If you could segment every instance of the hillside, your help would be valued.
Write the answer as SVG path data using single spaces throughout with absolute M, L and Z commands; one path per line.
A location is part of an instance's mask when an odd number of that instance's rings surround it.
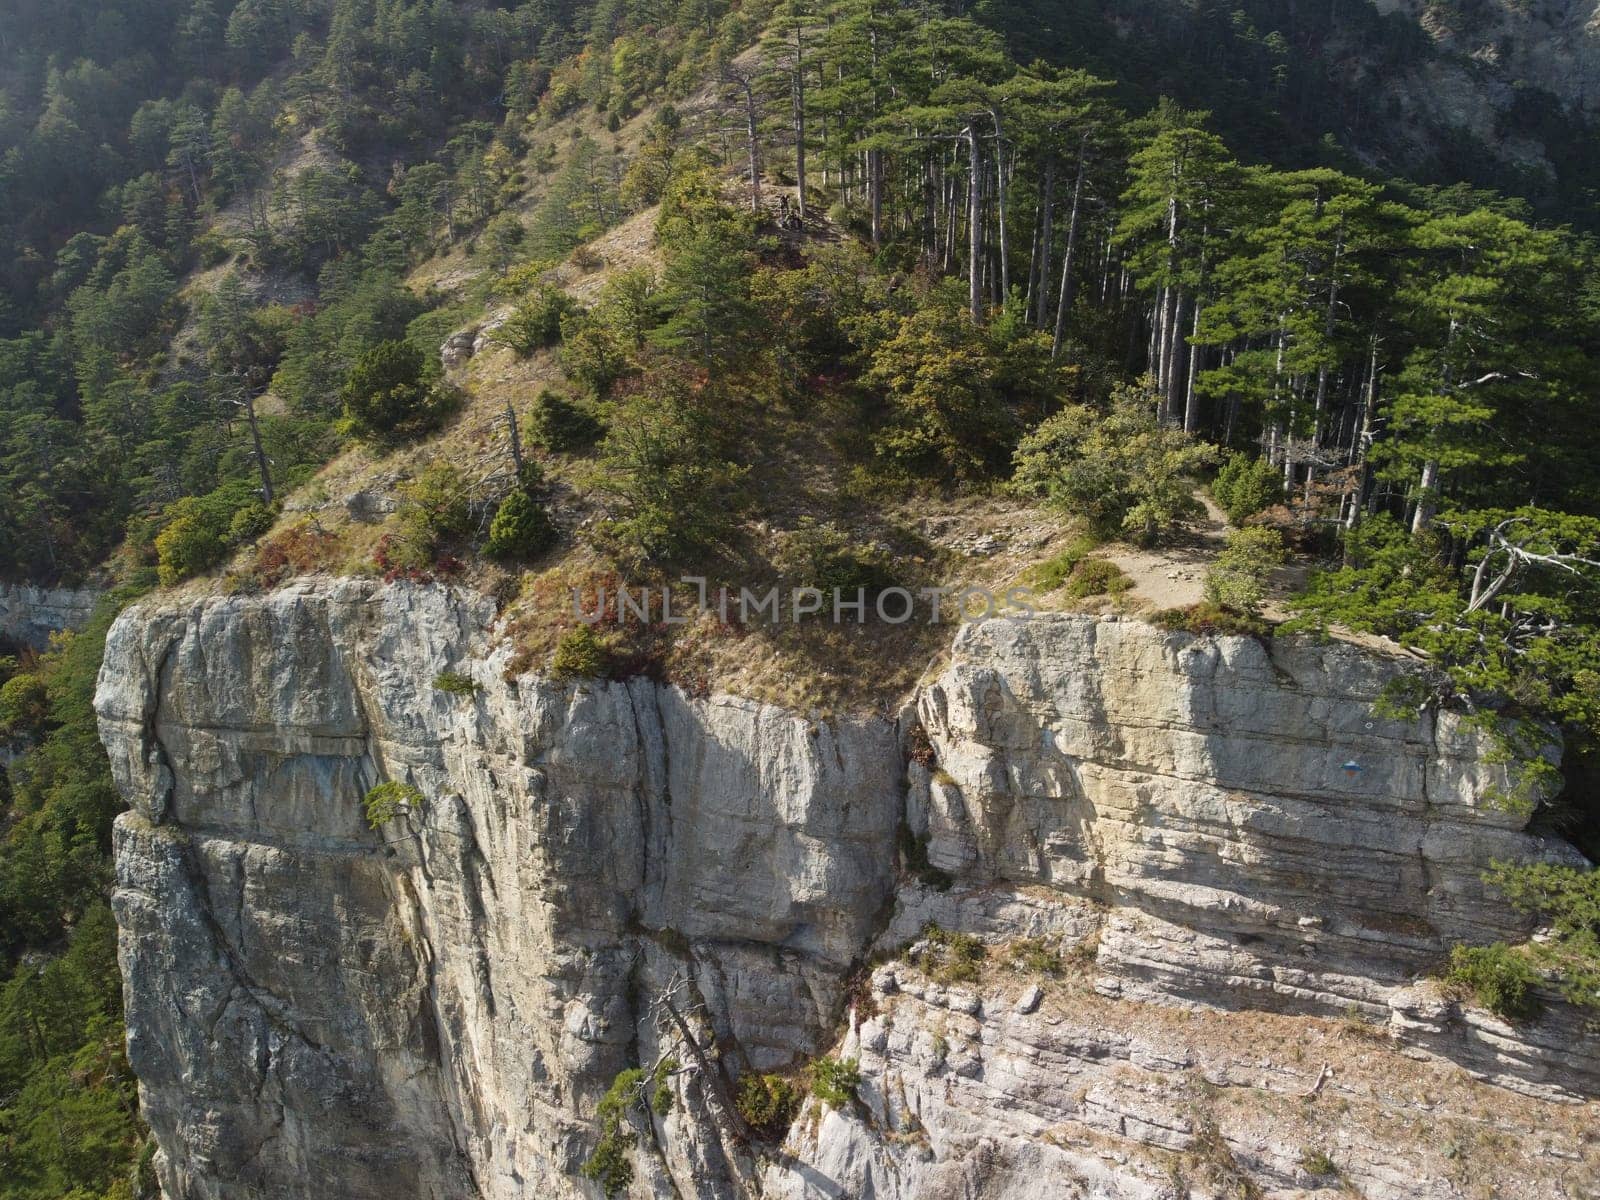
M 1346 699 L 1376 720 L 1415 720 L 1395 754 L 1425 772 L 1466 772 L 1461 862 L 1387 809 L 1358 831 L 1301 815 L 1349 859 L 1414 833 L 1425 875 L 1456 871 L 1473 913 L 1453 924 L 1410 892 L 1374 916 L 1407 950 L 1360 950 L 1349 980 L 1316 983 L 1318 1021 L 1349 999 L 1438 1055 L 1461 1121 L 1493 1086 L 1591 1095 L 1580 1048 L 1570 1078 L 1549 1063 L 1595 999 L 1593 740 L 1600 727 L 1599 274 L 1593 220 L 1593 14 L 1582 5 L 1126 4 L 414 3 L 409 0 L 151 0 L 18 10 L 0 50 L 0 579 L 7 581 L 0 663 L 0 1199 L 87 1200 L 285 1193 L 283 1173 L 249 1185 L 206 1173 L 203 1121 L 149 1089 L 188 1054 L 226 1091 L 229 1063 L 156 1021 L 124 1051 L 116 924 L 134 1012 L 172 1004 L 143 967 L 216 941 L 163 925 L 140 905 L 228 926 L 210 902 L 163 890 L 168 836 L 218 838 L 207 890 L 283 850 L 278 822 L 316 811 L 296 851 L 351 853 L 394 906 L 416 880 L 368 861 L 406 827 L 406 805 L 359 820 L 367 792 L 400 783 L 438 796 L 488 787 L 453 759 L 397 774 L 421 744 L 364 716 L 302 764 L 301 715 L 273 706 L 359 641 L 364 671 L 333 697 L 426 724 L 495 705 L 461 734 L 513 774 L 587 751 L 587 725 L 545 727 L 584 696 L 651 696 L 692 725 L 738 712 L 828 736 L 893 728 L 863 761 L 911 815 L 862 834 L 883 861 L 861 903 L 902 907 L 1001 949 L 1034 934 L 978 920 L 989 885 L 1057 888 L 1051 937 L 1087 935 L 1085 904 L 1171 918 L 1150 881 L 1075 881 L 1017 863 L 1065 841 L 1097 785 L 993 781 L 963 756 L 1001 763 L 989 726 L 934 738 L 972 630 L 1040 625 L 1148 639 L 1140 660 L 1290 661 L 1323 636 L 1377 652 Z M 939 1074 L 925 1048 L 839 1043 L 844 997 L 894 1008 L 875 959 L 906 950 L 915 928 L 857 928 L 800 974 L 820 989 L 780 1075 L 835 1050 Z M 1286 917 L 1340 921 L 1300 895 L 1301 854 L 1208 830 L 1173 874 L 1184 885 L 1214 856 L 1289 855 L 1260 920 L 1235 929 L 1241 971 L 1285 985 Z M 261 718 L 220 710 L 201 658 L 286 604 L 337 612 L 349 635 L 295 626 L 309 657 L 226 682 Z M 868 1099 L 886 1143 L 810 1108 L 791 1146 L 919 1179 L 920 1134 L 888 1095 Z M 610 1048 L 570 1070 L 544 1177 L 580 1191 L 605 1088 L 644 1051 Z M 105 705 L 152 663 L 127 645 L 196 621 L 184 701 L 152 677 L 146 715 Z M 454 629 L 398 675 L 353 612 L 414 603 Z M 620 915 L 605 954 L 669 954 L 650 969 L 701 971 L 665 916 L 641 933 Z M 972 686 L 979 708 L 1082 664 L 1050 642 L 1032 667 L 987 650 L 999 693 Z M 1065 737 L 1086 697 L 1039 695 L 994 717 L 1018 737 Z M 1333 730 L 1314 712 L 1286 771 L 1317 771 L 1313 805 L 1335 806 Z M 1041 984 L 1052 1002 L 1137 975 L 1127 951 Z M 173 812 L 138 790 L 163 729 L 194 742 L 170 760 Z M 184 804 L 239 784 L 262 811 L 209 820 Z M 1129 1002 L 1233 1003 L 1207 974 Z M 100 677 L 117 776 L 101 751 L 92 698 L 109 629 L 124 649 Z M 1304 798 L 1257 779 L 1237 819 L 1249 824 Z M 258 733 L 316 785 L 241 766 Z M 780 951 L 813 935 L 799 918 L 729 936 Z M 1195 818 L 1182 808 L 1125 818 L 1142 846 Z M 690 754 L 798 754 L 724 730 Z M 1254 1186 L 1288 1186 L 1296 1153 L 1249 1157 Z M 195 967 L 213 1030 L 232 984 Z M 1099 742 L 1073 751 L 1071 772 L 1125 766 Z M 255 1021 L 282 1021 L 271 984 L 245 983 Z M 463 1098 L 399 1098 L 460 1127 Z M 397 1070 L 382 1021 L 360 1072 Z M 780 886 L 784 869 L 745 864 L 750 888 Z M 1225 791 L 1227 762 L 1207 758 L 1195 779 Z M 1485 886 L 1501 833 L 1516 864 Z M 650 615 L 629 615 L 621 589 L 656 596 Z M 1122 834 L 1097 832 L 1071 854 L 1100 855 Z M 406 937 L 432 938 L 433 911 L 406 918 Z M 1153 708 L 1124 663 L 1107 677 Z M 502 720 L 541 731 L 514 753 Z M 1493 1157 L 1503 1182 L 1544 1169 Z M 441 1138 L 434 1117 L 384 1128 Z M 535 952 L 501 943 L 482 971 Z M 608 975 L 595 1003 L 633 1003 Z M 557 929 L 545 954 L 588 953 Z M 1203 687 L 1221 739 L 1239 732 Z M 955 876 L 960 904 L 921 894 Z M 328 928 L 283 955 L 324 953 Z M 1186 751 L 1142 746 L 1150 770 Z M 1544 1024 L 1512 1010 L 1532 988 Z M 828 792 L 814 819 L 844 821 Z

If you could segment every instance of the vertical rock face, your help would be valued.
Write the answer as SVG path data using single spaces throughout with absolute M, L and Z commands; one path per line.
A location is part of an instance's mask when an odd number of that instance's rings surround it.
M 1443 718 L 1388 723 L 1370 711 L 1393 667 L 1348 648 L 1194 639 L 1130 622 L 1073 617 L 967 626 L 943 672 L 902 719 L 824 722 L 730 697 L 696 697 L 656 684 L 507 679 L 489 602 L 434 588 L 320 581 L 256 598 L 147 604 L 123 614 L 109 637 L 97 704 L 116 779 L 133 808 L 117 824 L 117 892 L 130 1045 L 167 1198 L 598 1196 L 577 1171 L 595 1144 L 595 1105 L 619 1070 L 672 1053 L 670 1114 L 629 1113 L 635 1196 L 736 1197 L 754 1189 L 799 1197 L 1158 1195 L 1165 1156 L 1239 1139 L 1185 1107 L 1182 1072 L 1303 1091 L 1302 1071 L 1276 1077 L 1249 1058 L 1253 1020 L 1311 1038 L 1327 1014 L 1395 1033 L 1418 1061 L 1382 1044 L 1397 1070 L 1492 1092 L 1512 1111 L 1548 1116 L 1563 1106 L 1531 1096 L 1600 1091 L 1577 1021 L 1558 1005 L 1536 1026 L 1514 1031 L 1415 984 L 1451 943 L 1526 934 L 1477 878 L 1490 858 L 1576 858 L 1484 802 L 1493 778 L 1477 738 Z M 724 1079 L 793 1067 L 831 1049 L 860 1059 L 862 1108 L 824 1114 L 814 1100 L 789 1134 L 789 1157 L 763 1168 L 717 1098 Z M 858 974 L 915 939 L 928 920 L 991 942 L 987 965 L 951 980 L 932 952 Z M 1373 1134 L 1346 1154 L 1349 1177 L 1387 1195 L 1419 1148 Z M 1005 969 L 1006 942 L 1062 938 L 1072 970 L 1033 978 Z M 361 796 L 381 779 L 409 782 L 425 799 L 375 832 L 365 823 Z M 1296 1153 L 1238 1153 L 1238 1169 L 1267 1187 L 1292 1175 Z M 687 1053 L 659 999 L 669 992 L 712 1058 Z M 478 684 L 470 696 L 434 688 L 447 670 Z M 1521 1092 L 1470 1082 L 1462 1068 Z
M 785 1064 L 831 1037 L 849 964 L 873 933 L 892 886 L 902 778 L 894 725 L 881 721 L 825 726 L 741 700 L 700 700 L 652 683 L 559 685 L 501 678 L 503 655 L 479 659 L 493 609 L 439 590 L 338 585 L 249 600 L 130 612 L 111 632 L 98 706 L 117 779 L 134 808 L 118 822 L 118 890 L 131 1048 L 169 1196 L 520 1196 L 525 1185 L 572 1195 L 598 1093 L 654 1039 L 643 1001 L 675 970 L 692 971 L 717 1031 L 754 1070 Z M 381 778 L 408 781 L 427 797 L 421 809 L 374 832 L 365 825 L 360 797 Z M 440 671 L 470 671 L 481 690 L 458 698 L 432 687 Z M 721 1153 L 688 1140 L 687 1155 Z
M 52 588 L 23 584 L 0 583 L 0 641 L 39 650 L 47 646 L 51 634 L 62 630 L 77 629 L 87 623 L 101 594 L 93 589 Z

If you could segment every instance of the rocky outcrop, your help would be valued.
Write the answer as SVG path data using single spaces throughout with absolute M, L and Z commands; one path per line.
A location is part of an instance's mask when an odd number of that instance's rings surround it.
M 1284 1124 L 1287 1105 L 1220 1105 L 1206 1089 L 1307 1096 L 1291 1114 L 1335 1095 L 1362 1117 L 1328 1154 L 1371 1195 L 1452 1195 L 1448 1159 L 1434 1187 L 1396 1192 L 1429 1159 L 1403 1105 L 1340 1089 L 1429 1088 L 1434 1121 L 1475 1121 L 1488 1094 L 1509 1121 L 1540 1122 L 1553 1162 L 1600 1181 L 1564 1114 L 1600 1087 L 1595 1058 L 1567 1009 L 1518 1030 L 1469 1011 L 1419 981 L 1451 944 L 1527 934 L 1477 877 L 1490 858 L 1576 858 L 1484 800 L 1495 780 L 1478 735 L 1443 717 L 1386 722 L 1370 708 L 1395 666 L 1347 647 L 1196 638 L 1114 618 L 1054 617 L 964 627 L 943 672 L 899 719 L 824 720 L 654 682 L 562 682 L 508 671 L 489 602 L 436 587 L 310 580 L 265 597 L 152 602 L 125 612 L 110 633 L 97 706 L 116 778 L 133 808 L 118 821 L 116 894 L 130 1044 L 167 1198 L 598 1196 L 577 1170 L 595 1145 L 595 1105 L 622 1068 L 660 1064 L 670 1112 L 630 1111 L 634 1195 L 735 1197 L 755 1190 L 798 1197 L 1157 1196 L 1173 1179 L 1234 1171 L 1272 1192 L 1307 1185 L 1295 1166 L 1317 1128 Z M 768 1164 L 740 1136 L 721 1090 L 747 1072 L 785 1071 L 830 1050 L 860 1059 L 862 1105 L 841 1114 L 810 1104 Z M 948 979 L 926 951 L 904 958 L 928 921 L 989 943 L 983 966 Z M 382 779 L 410 783 L 423 802 L 373 831 L 361 796 Z M 1306 1062 L 1260 1065 L 1267 1044 L 1299 1044 Z M 441 671 L 471 677 L 472 694 L 433 686 Z M 673 1013 L 710 1049 L 699 1062 Z
M 1379 12 L 1398 12 L 1417 21 L 1436 43 L 1459 61 L 1470 61 L 1500 79 L 1508 92 L 1516 82 L 1545 90 L 1579 111 L 1600 115 L 1600 4 L 1595 0 L 1545 0 L 1536 6 L 1520 0 L 1484 0 L 1480 3 L 1447 6 L 1422 0 L 1372 0 Z
M 42 587 L 28 584 L 0 583 L 0 642 L 38 650 L 47 648 L 51 633 L 80 628 L 87 623 L 102 592 L 89 588 Z

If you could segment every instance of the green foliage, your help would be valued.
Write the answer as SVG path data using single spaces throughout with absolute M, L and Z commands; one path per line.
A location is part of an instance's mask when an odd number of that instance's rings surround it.
M 1495 863 L 1485 880 L 1501 890 L 1518 911 L 1535 916 L 1551 930 L 1551 936 L 1529 944 L 1523 951 L 1539 967 L 1557 972 L 1563 993 L 1570 1002 L 1591 1009 L 1600 1009 L 1600 870 L 1543 863 Z
M 635 1175 L 629 1154 L 635 1141 L 635 1134 L 628 1122 L 630 1110 L 642 1105 L 645 1071 L 639 1068 L 630 1068 L 617 1074 L 596 1107 L 601 1130 L 595 1149 L 579 1169 L 583 1177 L 599 1184 L 606 1197 L 613 1197 L 627 1190 Z
M 1048 592 L 1057 590 L 1071 577 L 1078 566 L 1096 546 L 1095 539 L 1087 537 L 1077 537 L 1067 547 L 1050 558 L 1031 567 L 1026 575 L 1027 582 L 1038 591 Z
M 1525 956 L 1501 943 L 1478 947 L 1457 946 L 1452 950 L 1446 979 L 1471 995 L 1479 1004 L 1507 1020 L 1530 1019 L 1538 1014 L 1540 1005 L 1534 989 L 1541 979 Z
M 582 310 L 569 294 L 559 287 L 546 286 L 539 289 L 519 304 L 493 334 L 494 340 L 510 347 L 520 357 L 526 358 L 539 350 L 555 345 L 561 340 L 564 321 L 582 314 Z
M 671 1112 L 674 1101 L 670 1080 L 671 1075 L 677 1070 L 679 1065 L 676 1059 L 664 1057 L 657 1064 L 653 1071 L 650 1094 L 650 1109 L 656 1117 L 664 1118 Z
M 1013 942 L 1008 948 L 1008 955 L 1013 966 L 1029 974 L 1051 976 L 1059 975 L 1063 968 L 1062 957 L 1058 948 L 1045 938 L 1021 938 Z
M 923 938 L 926 943 L 922 965 L 925 972 L 937 982 L 947 985 L 973 982 L 979 978 L 981 964 L 987 958 L 987 948 L 981 940 L 970 934 L 947 931 L 930 922 L 923 930 Z
M 1211 486 L 1213 496 L 1233 523 L 1240 524 L 1249 517 L 1283 501 L 1283 472 L 1264 459 L 1245 454 L 1232 454 L 1225 460 Z
M 658 372 L 646 378 L 611 412 L 593 483 L 612 500 L 617 515 L 603 523 L 599 532 L 625 566 L 661 565 L 688 566 L 709 561 L 724 551 L 733 535 L 733 522 L 744 504 L 744 470 L 724 456 L 726 429 L 713 415 L 713 397 L 704 378 L 688 372 Z
M 446 546 L 465 535 L 471 528 L 472 514 L 468 484 L 459 469 L 447 462 L 436 462 L 424 469 L 413 479 L 399 488 L 399 503 L 396 513 L 397 533 L 385 549 L 389 566 L 424 571 L 434 564 Z
M 1152 617 L 1154 623 L 1168 630 L 1186 632 L 1200 636 L 1251 636 L 1261 638 L 1272 636 L 1272 627 L 1261 619 L 1207 602 L 1181 608 L 1161 610 Z
M 358 437 L 384 446 L 417 437 L 435 426 L 445 410 L 444 398 L 436 387 L 424 378 L 424 357 L 416 347 L 401 341 L 383 341 L 362 354 L 356 361 L 339 392 L 347 427 Z
M 750 1073 L 740 1079 L 736 1102 L 738 1110 L 747 1123 L 762 1136 L 770 1140 L 780 1140 L 792 1123 L 803 1099 L 803 1092 L 793 1081 L 783 1075 Z
M 1313 1176 L 1323 1178 L 1336 1176 L 1340 1173 L 1338 1167 L 1324 1151 L 1310 1145 L 1302 1148 L 1300 1163 L 1301 1169 Z
M 889 418 L 873 439 L 877 454 L 895 468 L 914 475 L 974 483 L 994 478 L 1003 470 L 1023 421 L 1045 411 L 1064 386 L 1064 374 L 1050 364 L 1048 341 L 1037 333 L 1008 334 L 1002 325 L 988 331 L 972 321 L 955 289 L 944 287 L 931 292 L 924 303 L 880 332 L 866 332 L 883 321 L 876 317 L 859 325 L 872 354 L 864 380 L 885 393 Z
M 562 321 L 561 363 L 569 376 L 598 396 L 604 396 L 616 383 L 638 370 L 634 360 L 661 319 L 654 275 L 644 268 L 618 272 L 605 282 L 593 308 L 586 315 L 570 314 Z
M 0 716 L 28 725 L 31 740 L 5 768 L 11 789 L 0 788 L 0 1038 L 0 1142 L 5 1148 L 6 1175 L 0 1191 L 9 1200 L 52 1200 L 59 1196 L 116 1198 L 140 1143 L 135 1084 L 124 1056 L 115 924 L 104 899 L 110 884 L 111 821 L 122 806 L 111 780 L 92 704 L 107 627 L 133 591 L 124 587 L 103 601 L 83 632 L 60 636 L 49 651 L 9 678 L 0 700 L 18 706 Z M 48 711 L 38 712 L 40 684 Z
M 231 545 L 238 546 L 253 542 L 272 529 L 278 515 L 275 508 L 257 501 L 253 501 L 235 511 L 229 523 L 226 540 Z
M 552 676 L 558 680 L 583 679 L 600 679 L 608 676 L 611 666 L 611 654 L 605 643 L 590 625 L 579 625 L 567 631 L 559 640 L 554 653 L 551 666 Z
M 849 1058 L 841 1060 L 829 1056 L 811 1062 L 808 1071 L 812 1094 L 825 1103 L 836 1109 L 845 1109 L 855 1100 L 860 1078 L 857 1059 Z
M 1497 797 L 1501 803 L 1527 812 L 1551 791 L 1555 772 L 1541 751 L 1549 737 L 1536 717 L 1561 724 L 1569 740 L 1589 745 L 1600 730 L 1600 571 L 1588 564 L 1600 557 L 1600 520 L 1533 508 L 1441 514 L 1434 526 L 1415 535 L 1387 517 L 1367 522 L 1346 539 L 1346 566 L 1313 576 L 1306 592 L 1295 601 L 1297 626 L 1323 627 L 1335 623 L 1388 636 L 1427 655 L 1437 683 L 1429 703 L 1445 703 L 1478 713 L 1479 723 L 1501 741 L 1500 758 L 1513 766 L 1510 786 Z M 1503 710 L 1504 720 L 1491 719 L 1493 710 Z
M 802 585 L 817 588 L 830 598 L 836 589 L 845 599 L 853 599 L 860 590 L 870 600 L 881 590 L 898 585 L 893 556 L 876 547 L 862 545 L 846 531 L 832 522 L 819 522 L 809 517 L 802 517 L 784 546 L 784 562 Z
M 375 786 L 366 792 L 363 802 L 366 819 L 370 827 L 376 830 L 399 816 L 420 811 L 424 803 L 424 796 L 418 788 L 408 783 L 391 780 Z
M 186 496 L 169 505 L 163 514 L 165 524 L 154 540 L 161 584 L 170 586 L 211 569 L 221 563 L 233 548 L 269 529 L 275 519 L 274 512 L 252 496 L 251 490 L 240 479 L 202 497 Z
M 1133 581 L 1114 563 L 1109 560 L 1097 558 L 1087 558 L 1080 563 L 1066 584 L 1066 595 L 1074 600 L 1103 595 L 1114 597 L 1122 595 L 1132 587 Z
M 524 489 L 518 488 L 502 501 L 491 522 L 484 552 L 491 558 L 504 561 L 527 561 L 535 558 L 555 545 L 559 537 L 558 531 L 546 508 Z
M 479 685 L 469 676 L 458 672 L 447 671 L 436 674 L 432 685 L 437 690 L 456 697 L 471 697 L 479 691 Z
M 569 453 L 586 449 L 594 444 L 604 433 L 605 427 L 592 412 L 546 388 L 536 400 L 528 421 L 528 440 L 553 453 Z
M 38 741 L 46 731 L 51 707 L 47 684 L 41 675 L 29 671 L 13 676 L 0 686 L 0 737 L 12 741 Z
M 1266 593 L 1267 582 L 1272 572 L 1287 560 L 1287 551 L 1281 535 L 1277 531 L 1262 527 L 1249 527 L 1229 531 L 1225 547 L 1208 569 L 1205 581 L 1206 600 L 1211 604 L 1250 616 L 1257 615 Z
M 1102 414 L 1086 406 L 1069 406 L 1040 424 L 1016 447 L 1013 485 L 1024 494 L 1043 496 L 1063 512 L 1084 518 L 1100 536 L 1122 535 L 1140 544 L 1149 545 L 1167 535 L 1182 521 L 1202 511 L 1193 494 L 1193 476 L 1213 459 L 1213 450 L 1181 430 L 1159 422 L 1154 399 L 1141 389 L 1129 386 L 1117 389 L 1109 411 Z

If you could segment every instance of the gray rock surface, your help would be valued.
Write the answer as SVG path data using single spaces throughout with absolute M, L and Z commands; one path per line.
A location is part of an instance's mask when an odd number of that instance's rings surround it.
M 1433 1121 L 1474 1120 L 1486 1093 L 1514 1120 L 1541 1121 L 1555 1160 L 1596 1183 L 1588 1145 L 1562 1132 L 1575 1098 L 1600 1092 L 1593 1042 L 1561 1004 L 1535 1025 L 1513 1030 L 1418 983 L 1452 943 L 1526 935 L 1477 878 L 1491 857 L 1575 860 L 1566 844 L 1534 837 L 1483 798 L 1495 779 L 1479 738 L 1446 718 L 1380 722 L 1370 705 L 1395 667 L 1351 648 L 1198 639 L 1129 621 L 1068 617 L 977 623 L 959 633 L 947 666 L 903 718 L 822 722 L 729 696 L 694 697 L 670 685 L 510 679 L 489 601 L 436 587 L 310 579 L 264 597 L 153 601 L 125 612 L 110 634 L 96 705 L 117 781 L 133 808 L 118 821 L 116 893 L 130 1045 L 167 1199 L 599 1196 L 577 1170 L 596 1143 L 595 1106 L 620 1069 L 659 1062 L 675 1103 L 664 1117 L 631 1111 L 633 1196 L 695 1197 L 766 1195 L 894 1198 L 1172 1195 L 1161 1156 L 1228 1161 L 1269 1194 L 1295 1194 L 1306 1128 L 1266 1116 L 1198 1113 L 1195 1075 L 1298 1096 L 1317 1064 L 1273 1071 L 1256 1064 L 1263 1038 L 1315 1040 L 1354 1021 L 1362 1036 L 1316 1049 L 1317 1056 L 1382 1060 L 1384 1087 L 1428 1089 Z M 792 1068 L 829 1051 L 861 1059 L 863 1108 L 801 1114 L 783 1158 L 750 1155 L 720 1100 L 723 1077 Z M 1394 1192 L 1432 1153 L 1375 1101 L 1334 1158 L 1374 1196 L 1457 1192 Z M 867 957 L 892 958 L 931 921 L 991 945 L 975 977 L 940 980 L 932 955 L 861 971 Z M 425 800 L 374 832 L 363 819 L 362 795 L 381 779 L 411 783 Z M 1068 963 L 1061 978 L 1017 973 L 1013 952 L 1024 937 Z M 667 993 L 718 1065 L 709 1078 L 659 1003 Z M 440 671 L 467 674 L 479 687 L 467 697 L 434 689 Z
M 39 650 L 47 648 L 51 633 L 80 628 L 87 623 L 102 592 L 93 588 L 73 588 L 43 587 L 27 584 L 0 583 L 0 641 Z

